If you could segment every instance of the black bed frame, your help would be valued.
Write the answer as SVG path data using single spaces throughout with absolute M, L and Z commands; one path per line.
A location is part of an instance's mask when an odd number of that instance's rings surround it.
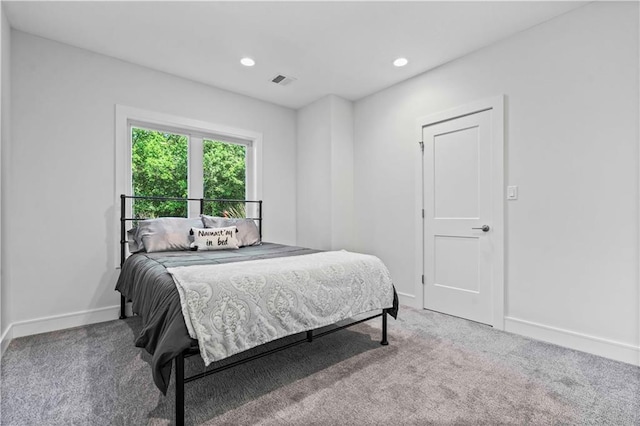
M 388 345 L 387 334 L 387 309 L 383 309 L 382 312 L 350 323 L 315 334 L 313 330 L 307 330 L 305 338 L 265 351 L 243 359 L 187 377 L 184 374 L 184 363 L 186 358 L 199 354 L 199 348 L 193 347 L 184 351 L 174 359 L 175 367 L 175 426 L 184 426 L 184 384 L 225 370 L 304 343 L 311 343 L 313 340 L 375 318 L 382 317 L 382 332 L 381 345 Z M 137 200 L 178 201 L 198 201 L 200 208 L 200 214 L 203 214 L 205 203 L 219 203 L 223 204 L 240 203 L 252 203 L 258 205 L 258 217 L 250 218 L 257 221 L 260 237 L 262 241 L 262 200 L 241 200 L 219 199 L 191 198 L 144 196 L 130 196 L 122 194 L 120 198 L 120 261 L 121 268 L 126 258 L 126 246 L 128 242 L 126 235 L 127 222 L 139 221 L 146 218 L 126 217 L 126 199 Z M 126 319 L 125 308 L 126 302 L 125 297 L 121 294 L 120 319 Z

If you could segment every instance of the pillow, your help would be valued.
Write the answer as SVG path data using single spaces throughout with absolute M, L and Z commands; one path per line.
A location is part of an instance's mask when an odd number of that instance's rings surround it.
M 132 254 L 139 252 L 144 251 L 144 246 L 138 235 L 138 226 L 128 230 L 127 233 L 127 240 L 129 252 Z
M 137 229 L 137 240 L 141 241 L 144 250 L 149 253 L 153 252 L 189 250 L 191 242 L 190 231 L 192 227 L 199 227 L 203 226 L 201 218 L 189 218 L 167 217 L 165 218 L 150 219 L 139 221 Z
M 259 245 L 261 242 L 258 227 L 253 219 L 239 218 L 230 218 L 216 217 L 205 215 L 201 215 L 205 228 L 219 228 L 223 227 L 236 226 L 238 230 L 238 238 L 240 247 L 255 245 Z
M 190 232 L 192 233 L 194 240 L 191 244 L 191 247 L 199 251 L 204 250 L 238 249 L 239 248 L 237 236 L 238 230 L 234 225 L 229 227 L 215 228 L 192 228 Z

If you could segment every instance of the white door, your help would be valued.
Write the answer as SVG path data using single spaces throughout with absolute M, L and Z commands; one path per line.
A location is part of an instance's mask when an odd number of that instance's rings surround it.
M 494 245 L 500 241 L 494 241 L 493 204 L 492 195 L 501 198 L 501 194 L 492 194 L 492 127 L 492 109 L 422 127 L 424 150 L 423 158 L 424 218 L 424 308 L 488 324 L 493 325 L 493 267 Z

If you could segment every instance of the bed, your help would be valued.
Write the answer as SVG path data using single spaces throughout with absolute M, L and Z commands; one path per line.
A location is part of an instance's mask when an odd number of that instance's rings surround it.
M 125 301 L 132 301 L 132 312 L 142 318 L 142 329 L 135 342 L 136 346 L 143 348 L 150 354 L 153 379 L 157 387 L 166 395 L 173 365 L 175 370 L 176 400 L 176 425 L 184 425 L 184 384 L 203 377 L 302 343 L 311 342 L 316 338 L 377 317 L 382 317 L 382 345 L 387 345 L 387 315 L 397 317 L 398 301 L 396 293 L 383 265 L 379 272 L 370 262 L 380 262 L 375 257 L 344 252 L 328 252 L 262 241 L 262 201 L 179 199 L 168 197 L 140 197 L 121 195 L 121 272 L 115 288 L 121 293 L 121 318 L 125 318 Z M 247 218 L 256 223 L 258 241 L 234 250 L 202 250 L 202 242 L 199 250 L 179 250 L 143 251 L 127 256 L 127 229 L 132 222 L 140 223 L 141 218 L 127 217 L 126 201 L 137 199 L 198 201 L 201 214 L 206 203 L 253 203 L 256 216 Z M 302 338 L 282 346 L 218 367 L 215 362 L 243 351 L 294 334 L 301 334 Z M 194 376 L 184 378 L 184 359 L 199 354 L 212 368 Z M 378 310 L 374 315 L 326 330 L 326 326 L 374 309 Z M 223 303 L 226 315 L 205 311 L 203 300 L 219 309 Z M 339 277 L 333 278 L 333 271 L 339 271 L 357 285 L 343 286 Z M 300 299 L 300 308 L 282 307 L 286 297 Z

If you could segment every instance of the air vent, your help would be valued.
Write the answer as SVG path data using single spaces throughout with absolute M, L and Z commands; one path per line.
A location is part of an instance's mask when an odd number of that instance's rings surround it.
M 291 77 L 279 74 L 280 75 L 275 76 L 271 81 L 276 84 L 283 86 L 287 85 L 297 80 L 296 79 L 296 78 Z

